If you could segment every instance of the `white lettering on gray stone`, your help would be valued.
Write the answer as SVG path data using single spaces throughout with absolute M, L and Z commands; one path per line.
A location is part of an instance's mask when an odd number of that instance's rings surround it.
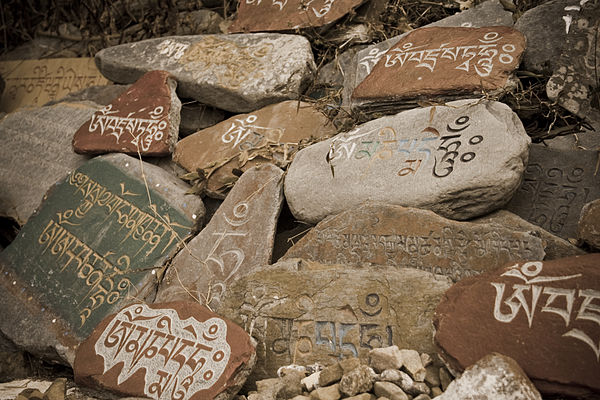
M 164 54 L 169 58 L 171 58 L 176 61 L 180 59 L 184 54 L 185 50 L 188 50 L 189 44 L 178 43 L 174 41 L 167 39 L 159 44 L 157 47 L 160 51 L 160 54 Z

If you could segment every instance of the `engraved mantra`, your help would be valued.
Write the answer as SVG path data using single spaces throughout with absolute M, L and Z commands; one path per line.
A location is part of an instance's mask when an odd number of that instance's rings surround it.
M 227 340 L 227 325 L 221 318 L 212 318 L 202 323 L 191 317 L 182 321 L 174 309 L 152 309 L 143 304 L 134 304 L 120 311 L 101 335 L 95 345 L 96 354 L 102 357 L 104 362 L 104 373 L 123 362 L 116 382 L 120 385 L 140 370 L 144 370 L 144 394 L 151 398 L 165 400 L 184 400 L 190 398 L 199 391 L 211 388 L 223 374 L 231 355 L 231 350 Z
M 561 336 L 566 337 L 571 337 L 584 343 L 591 348 L 596 358 L 600 363 L 600 337 L 595 340 L 581 329 L 574 327 L 575 321 L 583 320 L 592 321 L 600 327 L 600 303 L 593 303 L 600 300 L 600 291 L 592 289 L 556 288 L 540 284 L 558 281 L 563 281 L 580 278 L 581 274 L 566 276 L 545 276 L 539 275 L 543 268 L 543 262 L 528 262 L 519 267 L 517 263 L 501 275 L 513 277 L 522 280 L 524 284 L 512 284 L 513 294 L 503 300 L 506 284 L 491 282 L 496 291 L 493 314 L 496 320 L 505 323 L 509 323 L 513 321 L 522 309 L 531 328 L 538 304 L 545 304 L 540 308 L 540 313 L 548 313 L 557 315 L 565 321 L 565 328 L 572 328 Z M 557 305 L 560 299 L 564 299 L 564 308 Z M 573 309 L 577 310 L 576 317 L 572 319 Z M 511 311 L 505 313 L 502 309 Z
M 310 7 L 316 18 L 322 18 L 330 12 L 335 0 L 325 0 L 323 6 L 318 9 L 314 7 Z M 277 6 L 280 12 L 285 8 L 288 3 L 288 0 L 271 0 L 273 7 Z M 304 0 L 298 6 L 299 13 L 305 12 L 308 8 L 315 0 Z M 246 0 L 246 4 L 258 6 L 262 3 L 262 0 Z M 296 6 L 296 4 L 293 5 Z
M 258 117 L 255 115 L 250 115 L 245 119 L 236 119 L 232 122 L 230 127 L 221 137 L 222 142 L 227 144 L 232 143 L 232 149 L 236 149 L 240 151 L 249 150 L 263 145 L 268 142 L 279 143 L 284 131 L 282 128 L 274 128 L 262 127 L 254 124 Z

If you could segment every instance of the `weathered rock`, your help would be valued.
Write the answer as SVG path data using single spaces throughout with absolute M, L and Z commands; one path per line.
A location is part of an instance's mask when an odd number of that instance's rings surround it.
M 438 27 L 422 28 L 412 31 L 386 52 L 368 75 L 354 90 L 352 94 L 353 106 L 371 110 L 393 110 L 407 107 L 401 103 L 408 104 L 410 108 L 419 101 L 432 99 L 443 100 L 470 97 L 483 91 L 488 92 L 503 89 L 507 84 L 509 78 L 518 66 L 525 47 L 525 39 L 521 33 L 511 28 L 498 26 L 482 28 L 454 28 Z
M 164 71 L 152 71 L 145 74 L 118 97 L 105 107 L 98 111 L 75 132 L 72 143 L 74 151 L 81 154 L 99 154 L 113 152 L 123 152 L 131 155 L 158 156 L 166 156 L 171 154 L 178 139 L 181 103 L 175 92 L 176 82 Z
M 43 106 L 49 106 L 63 102 L 73 102 L 90 101 L 96 103 L 96 104 L 105 106 L 109 104 L 129 88 L 130 85 L 121 85 L 116 84 L 112 85 L 108 85 L 92 86 L 69 94 L 59 99 L 50 101 Z
M 38 390 L 41 392 L 45 391 L 52 385 L 51 381 L 38 380 L 26 379 L 2 383 L 0 383 L 0 400 L 15 400 L 19 394 L 26 390 Z
M 380 380 L 384 381 L 388 381 L 393 383 L 400 387 L 404 392 L 413 396 L 417 396 L 421 394 L 429 394 L 430 390 L 426 383 L 422 382 L 416 382 L 406 373 L 402 371 L 395 369 L 389 369 L 382 372 L 380 376 Z
M 596 174 L 597 152 L 581 150 L 565 151 L 549 149 L 541 145 L 531 145 L 529 162 L 523 176 L 523 182 L 507 205 L 506 209 L 558 236 L 567 239 L 576 237 L 577 229 L 577 223 L 581 210 L 585 204 L 600 197 L 600 175 Z
M 339 381 L 342 377 L 344 372 L 338 362 L 333 364 L 326 367 L 320 372 L 319 379 L 319 386 L 324 387 Z
M 136 299 L 152 298 L 156 290 L 156 273 L 167 259 L 171 257 L 178 246 L 203 218 L 204 210 L 201 200 L 194 196 L 183 196 L 190 187 L 157 167 L 147 164 L 143 165 L 143 177 L 141 161 L 122 154 L 112 154 L 91 160 L 58 182 L 49 192 L 43 205 L 21 230 L 18 236 L 0 255 L 0 284 L 3 295 L 0 304 L 0 330 L 17 345 L 32 353 L 67 363 L 72 363 L 76 346 L 91 333 L 95 326 L 107 315 Z
M 239 390 L 253 366 L 256 358 L 255 349 L 248 334 L 232 322 L 222 318 L 197 303 L 177 302 L 148 305 L 141 303 L 133 304 L 106 318 L 98 325 L 92 334 L 78 349 L 74 369 L 76 382 L 129 396 L 158 398 L 169 398 L 173 396 L 183 399 L 205 399 L 228 400 Z
M 313 400 L 337 400 L 341 398 L 341 394 L 339 390 L 339 384 L 335 384 L 327 387 L 318 388 L 311 392 L 310 398 Z
M 418 382 L 423 382 L 426 374 L 426 372 L 421 360 L 419 353 L 415 350 L 411 349 L 401 349 L 400 353 L 403 360 L 403 368 L 407 371 L 411 378 Z
M 488 213 L 502 206 L 509 200 L 519 184 L 527 159 L 530 140 L 517 117 L 506 105 L 494 102 L 464 100 L 451 103 L 447 106 L 438 106 L 412 110 L 368 122 L 351 131 L 302 149 L 296 156 L 288 170 L 285 182 L 286 199 L 295 218 L 313 223 L 369 200 L 413 207 L 426 208 L 448 218 L 465 219 Z
M 224 120 L 225 116 L 223 111 L 197 102 L 191 102 L 189 103 L 183 103 L 181 110 L 181 119 L 179 127 L 179 132 L 182 137 L 190 135 L 202 129 L 204 129 L 214 125 Z
M 308 41 L 299 35 L 260 34 L 177 36 L 146 40 L 103 49 L 96 54 L 96 62 L 101 72 L 112 81 L 120 83 L 132 83 L 149 70 L 166 70 L 174 76 L 178 84 L 177 90 L 181 98 L 194 98 L 200 102 L 233 112 L 247 112 L 281 101 L 298 98 L 310 78 L 315 67 L 313 55 Z
M 581 395 L 585 390 L 600 393 L 600 367 L 597 340 L 600 335 L 596 303 L 600 296 L 600 254 L 591 254 L 552 261 L 519 263 L 458 282 L 445 294 L 436 311 L 434 323 L 436 327 L 436 342 L 442 350 L 443 357 L 453 369 L 462 370 L 493 350 L 515 359 L 541 392 Z
M 70 145 L 74 132 L 98 109 L 90 104 L 60 104 L 50 107 L 44 107 L 32 110 L 13 112 L 0 121 L 0 179 L 0 215 L 12 218 L 20 225 L 24 225 L 41 202 L 42 198 L 51 185 L 85 162 L 90 157 L 74 154 Z
M 340 381 L 340 392 L 346 396 L 353 396 L 357 394 L 368 392 L 373 388 L 373 377 L 372 375 L 373 371 L 366 365 L 359 365 L 358 367 L 344 374 Z
M 491 353 L 478 361 L 473 365 L 466 369 L 462 376 L 452 382 L 444 393 L 435 399 L 442 400 L 467 399 L 475 398 L 483 400 L 542 400 L 541 395 L 515 360 L 498 353 Z
M 369 366 L 373 368 L 377 372 L 381 372 L 389 369 L 392 370 L 398 370 L 402 367 L 403 363 L 402 355 L 397 345 L 391 345 L 391 346 L 379 348 L 375 348 L 369 351 L 368 356 L 368 360 Z M 367 299 L 365 303 L 370 303 Z
M 232 279 L 257 265 L 263 265 L 270 262 L 277 219 L 283 202 L 282 183 L 283 170 L 271 164 L 265 164 L 249 170 L 243 175 L 207 225 L 172 261 L 159 287 L 156 301 L 165 302 L 180 300 L 192 300 L 208 305 L 211 309 L 216 310 Z
M 577 237 L 596 249 L 600 249 L 600 198 L 585 205 L 582 209 L 578 224 L 578 230 Z
M 290 260 L 256 270 L 232 282 L 218 312 L 222 315 L 232 319 L 252 333 L 258 342 L 257 352 L 258 360 L 253 376 L 257 379 L 273 375 L 278 367 L 294 362 L 303 365 L 310 365 L 318 362 L 327 365 L 337 362 L 338 357 L 358 357 L 366 361 L 370 350 L 378 347 L 395 345 L 429 352 L 433 352 L 431 314 L 442 294 L 450 285 L 450 279 L 413 269 L 400 269 L 388 267 L 374 267 L 368 270 L 343 267 L 329 267 L 316 264 Z
M 366 264 L 387 265 L 416 268 L 451 277 L 454 281 L 502 266 L 511 261 L 544 258 L 543 244 L 539 238 L 523 231 L 515 231 L 511 229 L 468 222 L 457 222 L 441 217 L 431 211 L 369 202 L 324 219 L 289 250 L 283 258 L 301 258 L 325 264 L 340 264 L 358 266 Z
M 212 127 L 203 130 L 185 138 L 178 142 L 173 157 L 176 162 L 190 172 L 196 172 L 199 168 L 206 171 L 207 175 L 211 172 L 206 186 L 212 196 L 224 196 L 231 184 L 236 178 L 232 171 L 236 169 L 244 171 L 254 166 L 268 162 L 271 157 L 275 163 L 287 164 L 298 150 L 299 144 L 308 141 L 312 137 L 316 139 L 332 136 L 335 132 L 335 128 L 324 115 L 309 103 L 294 101 L 287 101 L 266 107 L 250 114 L 237 115 Z M 263 154 L 264 158 L 255 156 Z
M 409 400 L 409 398 L 398 386 L 393 383 L 384 381 L 379 381 L 374 383 L 374 392 L 376 396 L 386 398 L 390 400 Z
M 184 12 L 177 13 L 177 23 L 175 29 L 175 35 L 187 35 L 210 34 L 221 33 L 220 25 L 223 21 L 223 19 L 217 12 L 206 9 Z
M 308 27 L 319 27 L 334 22 L 364 2 L 364 0 L 344 0 L 336 2 L 332 0 L 320 0 L 306 4 L 299 0 L 277 0 L 273 2 L 249 1 L 243 1 L 239 3 L 236 18 L 227 30 L 231 33 L 289 30 Z

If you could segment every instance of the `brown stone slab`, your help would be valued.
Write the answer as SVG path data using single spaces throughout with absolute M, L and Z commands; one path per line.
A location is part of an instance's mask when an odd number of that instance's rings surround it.
M 479 93 L 483 90 L 494 90 L 504 87 L 510 74 L 518 67 L 525 45 L 524 35 L 512 28 L 503 26 L 480 28 L 457 28 L 437 27 L 423 28 L 412 31 L 390 49 L 373 68 L 370 74 L 357 86 L 352 95 L 353 101 L 399 100 L 403 99 L 426 98 L 433 96 L 453 95 Z
M 494 226 L 453 221 L 439 216 L 431 211 L 377 203 L 367 203 L 323 220 L 287 252 L 284 258 L 301 258 L 325 264 L 340 264 L 352 266 L 360 266 L 365 264 L 415 268 L 447 276 L 455 281 L 500 267 L 512 261 L 543 258 L 544 252 L 541 239 L 527 233 Z
M 113 152 L 121 152 L 133 155 L 162 156 L 171 154 L 178 137 L 181 104 L 175 92 L 176 82 L 167 71 L 152 71 L 145 74 L 110 104 L 94 114 L 90 120 L 85 123 L 78 129 L 73 138 L 73 148 L 75 152 L 82 154 L 97 154 Z
M 436 310 L 434 321 L 436 329 L 435 339 L 445 359 L 455 369 L 462 370 L 490 352 L 495 351 L 515 359 L 541 392 L 581 395 L 586 391 L 600 393 L 600 254 L 591 254 L 550 261 L 533 261 L 510 264 L 497 270 L 462 280 L 447 291 Z
M 227 30 L 231 33 L 288 30 L 292 29 L 323 26 L 340 18 L 365 1 L 363 0 L 312 0 L 308 1 L 300 0 L 241 0 L 239 4 L 236 18 Z
M 89 338 L 81 344 L 77 352 L 74 369 L 76 382 L 128 396 L 185 400 L 228 399 L 238 391 L 253 367 L 255 359 L 255 350 L 247 333 L 230 321 L 219 316 L 197 303 L 175 302 L 147 305 L 143 303 L 133 304 L 106 318 L 99 324 Z

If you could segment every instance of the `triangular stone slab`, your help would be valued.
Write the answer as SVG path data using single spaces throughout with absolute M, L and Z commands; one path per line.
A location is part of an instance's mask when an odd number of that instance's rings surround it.
M 289 250 L 283 258 L 301 258 L 325 264 L 341 264 L 357 267 L 365 264 L 415 268 L 447 276 L 455 281 L 500 267 L 511 261 L 543 258 L 544 252 L 542 242 L 539 238 L 526 233 L 498 227 L 449 220 L 427 210 L 375 203 L 368 203 L 324 219 Z
M 180 400 L 202 400 L 207 399 L 228 400 L 238 391 L 253 367 L 256 359 L 255 350 L 249 335 L 237 325 L 213 313 L 198 303 L 176 302 L 150 305 L 142 303 L 133 304 L 104 319 L 78 349 L 74 368 L 76 383 L 129 396 L 159 399 L 172 398 L 173 394 Z
M 363 0 L 344 0 L 340 1 L 326 0 L 313 0 L 307 4 L 301 0 L 278 0 L 261 2 L 261 0 L 247 0 L 239 2 L 236 18 L 227 30 L 232 33 L 241 32 L 252 32 L 286 30 L 310 27 L 319 27 L 333 22 L 342 17 L 365 1 Z
M 170 155 L 178 138 L 181 104 L 175 92 L 176 82 L 164 71 L 151 71 L 144 75 L 111 103 L 96 113 L 78 129 L 73 138 L 73 148 L 75 152 L 85 154 L 99 154 L 111 152 L 121 152 L 133 155 L 140 154 L 146 156 L 163 156 Z
M 531 261 L 511 264 L 497 270 L 458 282 L 445 294 L 435 312 L 436 342 L 443 351 L 444 358 L 455 369 L 460 371 L 490 352 L 496 351 L 515 359 L 541 392 L 570 394 L 577 396 L 589 391 L 600 394 L 600 350 L 598 346 L 600 335 L 598 307 L 600 296 L 600 255 L 593 254 L 550 261 Z
M 150 70 L 165 70 L 172 74 L 178 83 L 177 91 L 181 98 L 193 98 L 202 103 L 233 112 L 248 112 L 276 102 L 298 98 L 304 88 L 309 82 L 316 67 L 310 44 L 304 37 L 297 35 L 269 34 L 249 34 L 176 36 L 147 40 L 106 48 L 96 53 L 96 60 L 99 70 L 110 80 L 120 83 L 131 83 Z
M 445 217 L 453 219 L 467 219 L 491 212 L 505 204 L 517 188 L 526 164 L 530 140 L 517 116 L 506 105 L 496 102 L 466 100 L 451 103 L 447 106 L 438 106 L 412 110 L 370 121 L 349 132 L 343 133 L 299 151 L 288 170 L 285 182 L 286 199 L 294 216 L 300 220 L 315 223 L 326 217 L 369 200 L 392 204 L 429 209 Z
M 113 154 L 94 158 L 57 183 L 48 194 L 41 208 L 21 230 L 18 236 L 0 255 L 0 285 L 3 296 L 0 306 L 0 330 L 18 345 L 28 351 L 69 363 L 73 361 L 75 348 L 105 316 L 138 299 L 152 298 L 156 290 L 158 272 L 180 243 L 203 220 L 204 206 L 198 197 L 184 195 L 189 186 L 157 167 L 147 164 L 140 166 L 140 160 L 122 154 Z
M 184 300 L 189 301 L 193 300 L 207 305 L 213 310 L 217 308 L 232 279 L 243 274 L 256 265 L 268 264 L 271 259 L 277 220 L 281 209 L 283 199 L 282 186 L 283 170 L 271 164 L 265 164 L 253 168 L 244 173 L 204 229 L 183 248 L 172 261 L 159 287 L 156 302 L 166 302 Z
M 230 183 L 237 178 L 232 172 L 234 168 L 244 171 L 254 166 L 268 162 L 267 158 L 259 157 L 255 158 L 255 154 L 265 153 L 280 162 L 287 163 L 297 151 L 301 142 L 312 139 L 331 137 L 337 130 L 325 116 L 309 103 L 294 101 L 287 101 L 265 107 L 250 114 L 237 115 L 212 127 L 205 129 L 183 139 L 177 143 L 173 157 L 174 161 L 192 173 L 202 168 L 208 176 L 207 188 L 212 196 L 223 196 L 228 191 Z M 245 152 L 248 156 L 240 157 Z

